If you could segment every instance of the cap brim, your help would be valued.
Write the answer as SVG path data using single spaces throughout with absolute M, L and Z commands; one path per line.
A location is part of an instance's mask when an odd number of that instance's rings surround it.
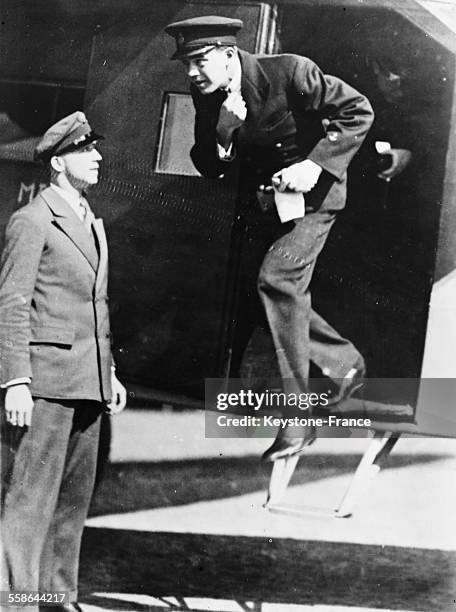
M 84 146 L 100 140 L 104 140 L 104 136 L 96 133 L 95 132 L 91 132 L 88 137 L 78 148 L 84 147 Z
M 180 50 L 176 50 L 174 54 L 169 58 L 172 60 L 195 57 L 201 55 L 203 55 L 213 49 L 222 46 L 220 45 L 211 44 L 203 47 L 199 47 L 193 50 L 184 51 Z
M 62 155 L 76 151 L 84 148 L 90 144 L 104 139 L 104 136 L 101 135 L 94 132 L 90 132 L 84 139 L 76 143 L 72 143 L 67 146 L 63 149 L 59 151 L 52 152 L 51 157 L 54 155 Z

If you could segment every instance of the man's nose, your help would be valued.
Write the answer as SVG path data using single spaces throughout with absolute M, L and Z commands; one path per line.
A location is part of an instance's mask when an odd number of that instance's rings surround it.
M 199 71 L 197 66 L 195 62 L 190 61 L 187 65 L 186 68 L 187 74 L 189 78 L 193 78 L 199 74 Z
M 93 157 L 94 161 L 100 161 L 102 160 L 102 156 L 98 150 L 97 149 L 93 149 Z

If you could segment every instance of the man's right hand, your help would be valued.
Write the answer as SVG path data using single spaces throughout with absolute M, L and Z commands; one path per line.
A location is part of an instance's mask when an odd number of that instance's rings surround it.
M 410 162 L 412 158 L 412 153 L 407 149 L 400 149 L 392 148 L 381 153 L 382 155 L 391 155 L 391 165 L 383 171 L 378 174 L 378 177 L 389 182 L 392 179 L 399 174 L 403 172 Z
M 28 384 L 19 384 L 7 388 L 5 398 L 5 409 L 7 422 L 14 426 L 22 427 L 27 426 L 31 426 L 34 402 Z
M 242 126 L 247 116 L 247 108 L 244 100 L 240 92 L 233 92 L 228 94 L 220 109 L 218 121 L 216 130 L 218 143 L 224 148 L 227 149 L 231 143 L 234 131 Z

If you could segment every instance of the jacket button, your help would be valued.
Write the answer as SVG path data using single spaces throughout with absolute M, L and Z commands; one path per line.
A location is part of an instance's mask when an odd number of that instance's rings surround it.
M 105 336 L 106 338 L 110 338 L 110 333 L 106 333 Z
M 282 143 L 280 142 L 276 143 L 275 146 L 276 148 L 280 148 L 282 147 Z

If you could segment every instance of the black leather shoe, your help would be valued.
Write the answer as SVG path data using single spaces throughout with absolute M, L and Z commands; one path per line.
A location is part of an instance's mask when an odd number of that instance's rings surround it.
M 364 385 L 364 381 L 366 374 L 366 370 L 364 362 L 361 359 L 347 374 L 341 381 L 341 383 L 337 391 L 329 397 L 328 403 L 327 405 L 329 406 L 345 402 L 347 400 L 358 390 Z
M 314 443 L 316 439 L 316 428 L 312 426 L 313 427 L 306 427 L 306 432 L 304 437 L 288 437 L 285 435 L 280 435 L 283 430 L 280 431 L 274 442 L 263 454 L 262 461 L 267 462 L 274 462 L 280 459 L 284 459 L 302 453 L 304 449 Z

